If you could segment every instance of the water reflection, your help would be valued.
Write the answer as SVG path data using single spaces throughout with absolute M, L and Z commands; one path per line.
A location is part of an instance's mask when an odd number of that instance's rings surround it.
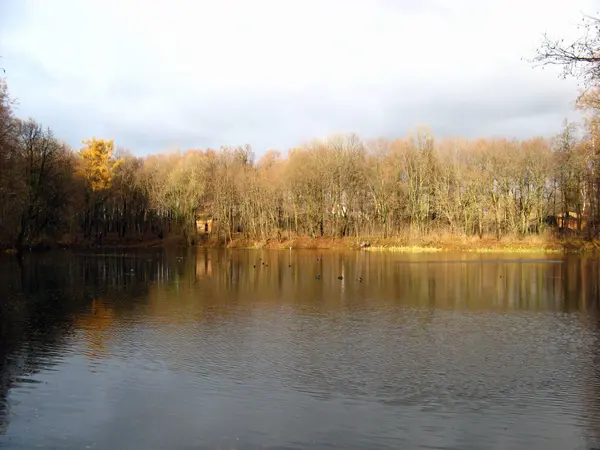
M 0 259 L 0 294 L 4 299 L 0 311 L 0 443 L 4 446 L 54 445 L 63 448 L 190 448 L 334 447 L 347 448 L 394 448 L 419 445 L 442 448 L 587 448 L 600 444 L 599 263 L 594 258 L 533 256 L 521 258 L 481 255 L 401 255 L 358 252 L 183 250 L 85 254 L 60 253 Z

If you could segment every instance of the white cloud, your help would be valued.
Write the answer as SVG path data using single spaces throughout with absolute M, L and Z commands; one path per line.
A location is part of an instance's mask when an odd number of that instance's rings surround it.
M 534 70 L 520 58 L 532 56 L 544 31 L 567 37 L 576 35 L 575 25 L 583 12 L 594 13 L 592 1 L 494 0 L 485 1 L 397 0 L 253 0 L 168 0 L 53 0 L 7 1 L 0 8 L 0 43 L 11 91 L 20 101 L 19 114 L 34 116 L 76 145 L 86 136 L 107 136 L 136 152 L 159 151 L 165 146 L 199 147 L 249 143 L 259 152 L 267 148 L 285 148 L 306 139 L 343 131 L 356 131 L 365 135 L 401 135 L 425 121 L 440 132 L 473 136 L 502 133 L 519 136 L 552 133 L 572 110 L 572 102 L 577 93 L 575 80 L 559 80 L 554 70 Z

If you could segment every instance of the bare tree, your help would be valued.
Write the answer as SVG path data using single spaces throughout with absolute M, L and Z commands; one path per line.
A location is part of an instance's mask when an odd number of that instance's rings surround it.
M 61 215 L 65 206 L 64 197 L 69 174 L 73 170 L 68 157 L 68 152 L 62 144 L 56 140 L 50 130 L 44 130 L 41 125 L 31 119 L 27 121 L 17 121 L 18 152 L 19 160 L 20 196 L 14 213 L 19 215 L 16 239 L 16 246 L 20 247 L 26 240 L 33 241 L 38 241 L 44 237 L 44 233 L 48 231 L 60 231 L 60 222 L 64 219 Z
M 600 82 L 600 18 L 584 15 L 578 28 L 582 33 L 580 37 L 571 43 L 565 43 L 565 39 L 554 39 L 545 34 L 541 45 L 538 49 L 535 57 L 531 60 L 534 64 L 543 66 L 554 65 L 563 67 L 561 73 L 564 78 L 571 76 L 581 79 L 587 88 Z

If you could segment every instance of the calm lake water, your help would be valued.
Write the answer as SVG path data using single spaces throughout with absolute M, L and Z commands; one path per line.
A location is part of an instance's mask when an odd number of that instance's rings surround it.
M 556 256 L 406 255 L 363 252 L 263 251 L 188 251 L 90 254 L 63 252 L 0 258 L 0 448 L 136 449 L 387 449 L 600 449 L 600 262 L 590 258 Z

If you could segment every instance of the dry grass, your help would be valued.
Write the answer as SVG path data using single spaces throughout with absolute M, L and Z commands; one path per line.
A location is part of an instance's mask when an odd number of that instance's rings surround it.
M 366 237 L 358 239 L 356 237 L 334 238 L 319 237 L 315 238 L 301 236 L 290 239 L 269 239 L 264 241 L 245 239 L 237 237 L 226 246 L 230 248 L 259 249 L 285 250 L 292 249 L 319 249 L 342 250 L 358 249 L 362 241 L 369 241 L 372 245 L 364 249 L 369 251 L 407 253 L 429 253 L 446 251 L 450 252 L 505 253 L 551 253 L 564 251 L 564 246 L 555 239 L 541 236 L 517 237 L 504 237 L 499 241 L 492 237 L 477 237 L 453 235 L 449 233 L 432 233 L 428 235 L 419 237 L 406 235 L 392 238 Z M 215 246 L 220 246 L 215 241 Z
M 314 238 L 307 236 L 301 236 L 290 239 L 284 239 L 280 240 L 274 239 L 268 239 L 263 241 L 240 238 L 236 238 L 226 246 L 229 248 L 260 249 L 280 250 L 299 249 L 351 249 L 359 247 L 354 238 L 340 238 L 320 237 Z
M 538 236 L 505 236 L 498 240 L 492 236 L 468 236 L 442 231 L 435 231 L 423 236 L 414 235 L 406 231 L 392 238 L 384 238 L 376 236 L 346 237 L 342 238 L 299 236 L 289 238 L 258 240 L 244 238 L 241 234 L 233 235 L 233 240 L 226 243 L 223 239 L 216 239 L 214 236 L 208 239 L 199 239 L 196 245 L 202 247 L 223 247 L 245 249 L 297 250 L 301 249 L 322 250 L 355 250 L 360 248 L 361 242 L 368 241 L 372 245 L 364 250 L 379 252 L 415 253 L 456 252 L 491 253 L 591 253 L 600 252 L 600 240 L 591 241 L 572 236 L 561 240 L 550 233 Z M 116 244 L 129 247 L 165 247 L 186 245 L 181 237 L 173 235 L 161 240 L 151 236 L 146 236 L 141 240 L 136 239 L 120 240 L 104 239 L 104 247 Z M 90 245 L 91 241 L 69 238 L 62 241 L 58 246 L 71 247 L 85 247 Z
M 477 253 L 562 253 L 565 251 L 562 249 L 548 248 L 535 247 L 531 248 L 524 247 L 526 248 L 516 246 L 518 247 L 505 247 L 489 248 L 485 248 L 471 249 L 466 251 Z
M 299 236 L 289 239 L 268 239 L 263 241 L 246 239 L 241 236 L 234 236 L 233 240 L 226 247 L 233 248 L 285 250 L 292 249 L 319 249 L 342 250 L 359 249 L 361 242 L 368 241 L 372 244 L 364 250 L 370 251 L 407 253 L 460 252 L 493 253 L 555 253 L 565 251 L 565 244 L 550 235 L 538 236 L 505 236 L 501 240 L 488 236 L 483 237 L 458 235 L 446 232 L 433 232 L 424 236 L 412 236 L 408 233 L 392 238 L 370 237 L 350 237 L 340 238 Z M 222 246 L 223 242 L 205 243 L 209 246 Z M 570 246 L 576 248 L 582 248 L 581 244 Z
M 389 252 L 412 253 L 427 253 L 440 252 L 445 249 L 434 247 L 428 247 L 418 246 L 412 245 L 414 246 L 373 246 L 365 248 L 365 250 L 378 252 L 380 251 Z
M 600 240 L 597 239 L 593 240 L 585 240 L 580 238 L 570 237 L 572 238 L 565 239 L 560 242 L 565 251 L 571 253 L 596 253 L 600 252 Z
M 402 237 L 385 239 L 379 238 L 372 238 L 369 250 L 411 253 L 440 252 L 444 251 L 449 252 L 498 253 L 551 253 L 564 251 L 564 246 L 550 235 L 538 236 L 506 236 L 499 240 L 490 236 L 479 237 L 454 234 L 443 231 L 438 231 L 422 236 L 406 234 Z

